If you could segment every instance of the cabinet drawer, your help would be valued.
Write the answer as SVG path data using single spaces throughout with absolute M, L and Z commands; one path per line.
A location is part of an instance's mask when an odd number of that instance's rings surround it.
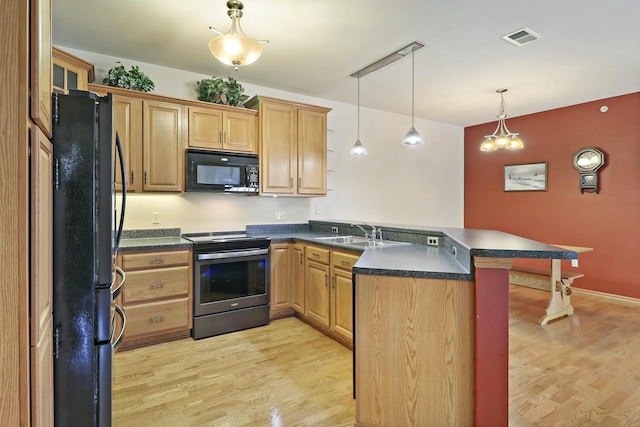
M 132 306 L 125 306 L 125 310 L 127 321 L 125 332 L 125 338 L 130 338 L 150 335 L 156 333 L 164 332 L 174 330 L 189 329 L 191 319 L 189 301 L 188 297 L 174 300 L 143 304 Z
M 359 258 L 359 255 L 333 251 L 331 256 L 332 258 L 332 264 L 334 268 L 338 268 L 350 271 Z
M 307 259 L 326 264 L 329 265 L 329 257 L 330 251 L 328 250 L 312 246 L 306 246 L 306 255 Z
M 122 267 L 125 272 L 129 272 L 131 270 L 147 268 L 158 268 L 179 265 L 189 265 L 191 261 L 190 250 L 181 250 L 179 251 L 153 252 L 141 253 L 124 253 L 122 256 Z
M 188 296 L 190 284 L 189 277 L 190 270 L 188 266 L 174 267 L 149 270 L 132 271 L 127 273 L 126 278 L 123 295 L 125 304 L 131 304 L 150 300 L 184 296 Z

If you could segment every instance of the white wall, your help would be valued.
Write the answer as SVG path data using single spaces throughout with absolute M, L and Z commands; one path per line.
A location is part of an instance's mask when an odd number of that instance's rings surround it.
M 463 182 L 464 160 L 463 148 L 464 128 L 416 118 L 415 125 L 425 141 L 424 145 L 416 147 L 401 146 L 399 142 L 412 123 L 410 117 L 364 108 L 360 112 L 360 138 L 370 154 L 364 157 L 353 157 L 348 153 L 356 138 L 357 106 L 246 84 L 240 80 L 249 96 L 257 94 L 333 108 L 328 117 L 328 179 L 329 192 L 326 198 L 251 197 L 230 195 L 213 195 L 192 193 L 181 195 L 133 195 L 129 197 L 125 228 L 181 227 L 185 232 L 198 231 L 239 230 L 247 224 L 275 223 L 275 211 L 286 211 L 287 223 L 305 222 L 309 219 L 341 219 L 391 223 L 463 227 Z M 156 88 L 153 93 L 187 99 L 196 99 L 195 81 L 211 76 L 62 47 L 65 50 L 94 64 L 96 73 L 96 83 L 100 83 L 109 69 L 119 60 L 126 68 L 136 64 L 154 81 Z M 151 212 L 160 212 L 160 225 L 151 225 Z

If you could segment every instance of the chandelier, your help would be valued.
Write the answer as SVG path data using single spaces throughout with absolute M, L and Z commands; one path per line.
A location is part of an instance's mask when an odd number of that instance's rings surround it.
M 518 133 L 514 133 L 508 130 L 505 122 L 506 116 L 504 112 L 505 104 L 503 93 L 507 92 L 507 89 L 499 89 L 495 91 L 500 94 L 501 100 L 498 117 L 498 126 L 492 135 L 487 135 L 481 145 L 480 150 L 483 151 L 493 151 L 499 148 L 510 149 L 514 150 L 524 148 L 523 141 L 519 138 Z
M 229 0 L 226 4 L 229 10 L 227 14 L 232 20 L 231 27 L 228 32 L 223 33 L 212 27 L 208 27 L 219 35 L 209 41 L 209 48 L 213 56 L 221 62 L 225 64 L 234 66 L 237 72 L 238 67 L 252 64 L 260 57 L 263 49 L 260 43 L 268 41 L 259 41 L 245 35 L 240 24 L 240 19 L 243 15 L 243 3 L 238 0 Z

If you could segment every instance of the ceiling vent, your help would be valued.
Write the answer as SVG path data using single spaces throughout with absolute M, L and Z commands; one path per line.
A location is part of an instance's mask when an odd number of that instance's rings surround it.
M 526 45 L 543 37 L 539 34 L 526 27 L 501 37 L 506 41 L 516 46 L 521 46 Z

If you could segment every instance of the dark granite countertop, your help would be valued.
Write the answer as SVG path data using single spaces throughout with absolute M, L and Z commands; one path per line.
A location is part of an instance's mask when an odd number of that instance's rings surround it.
M 412 243 L 407 245 L 371 248 L 364 249 L 360 247 L 328 242 L 317 238 L 333 236 L 332 227 L 338 227 L 340 235 L 363 235 L 359 230 L 350 225 L 356 221 L 332 220 L 328 221 L 311 221 L 307 224 L 248 225 L 246 230 L 249 235 L 270 237 L 273 242 L 300 241 L 339 250 L 357 252 L 363 254 L 353 268 L 354 273 L 393 276 L 431 278 L 459 280 L 473 280 L 472 257 L 564 259 L 577 259 L 577 253 L 540 242 L 499 231 L 440 227 L 413 226 L 392 224 L 374 223 L 376 227 L 383 230 L 387 239 Z M 165 230 L 136 230 L 125 234 L 120 247 L 120 251 L 141 250 L 160 250 L 186 248 L 192 247 L 191 242 L 180 237 L 180 229 L 169 229 Z M 439 246 L 426 246 L 426 236 L 436 236 L 440 238 Z

